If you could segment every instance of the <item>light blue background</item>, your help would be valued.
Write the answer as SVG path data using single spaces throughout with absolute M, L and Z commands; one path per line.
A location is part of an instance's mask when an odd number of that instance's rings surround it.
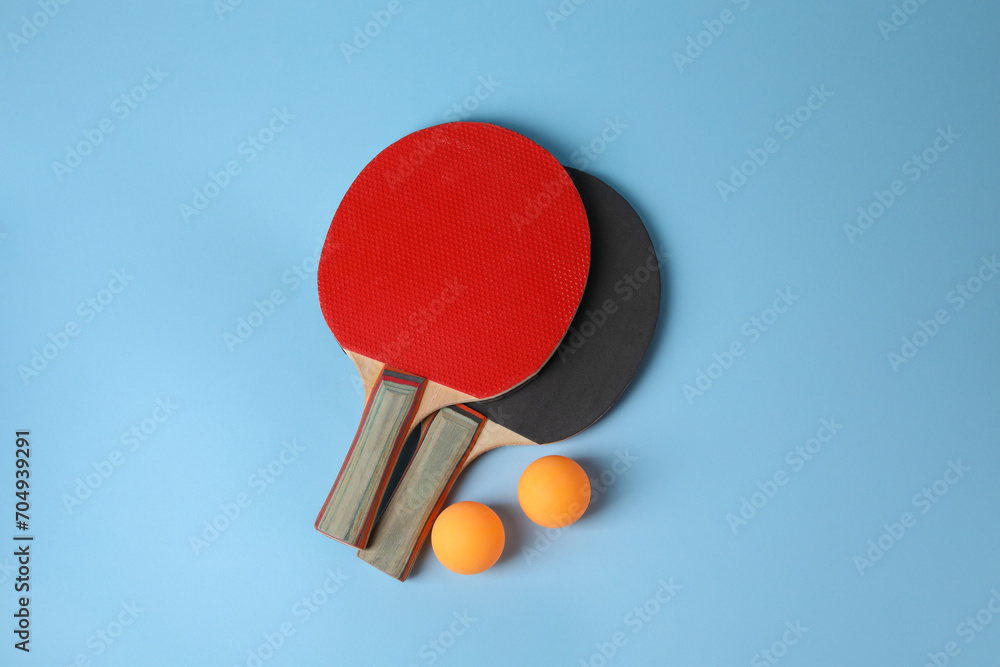
M 949 665 L 997 665 L 1000 618 L 968 637 L 957 627 L 1000 590 L 998 407 L 1000 280 L 989 281 L 960 311 L 947 295 L 1000 250 L 997 210 L 1000 9 L 992 2 L 929 0 L 886 40 L 877 22 L 891 20 L 893 2 L 563 2 L 566 21 L 553 21 L 559 2 L 409 2 L 349 63 L 340 46 L 388 3 L 245 2 L 220 16 L 210 3 L 68 3 L 24 42 L 10 42 L 40 5 L 11 0 L 0 11 L 0 305 L 1 540 L 13 535 L 13 431 L 32 432 L 32 653 L 12 650 L 13 558 L 0 556 L 2 664 L 69 665 L 81 654 L 94 665 L 242 665 L 285 622 L 294 630 L 265 665 L 601 665 L 598 645 L 624 633 L 612 665 L 759 665 L 791 621 L 809 629 L 779 660 L 782 665 L 922 665 L 951 640 L 961 649 Z M 362 407 L 352 364 L 339 350 L 320 315 L 313 275 L 297 286 L 287 273 L 314 255 L 344 190 L 374 153 L 404 134 L 442 121 L 450 108 L 478 91 L 480 77 L 494 82 L 469 118 L 509 125 L 618 188 L 638 209 L 670 265 L 660 328 L 644 369 L 621 403 L 591 430 L 560 446 L 498 450 L 472 467 L 451 498 L 484 501 L 502 514 L 509 542 L 503 561 L 483 575 L 461 578 L 424 553 L 411 579 L 400 585 L 313 530 L 312 523 L 346 451 Z M 580 522 L 548 541 L 516 506 L 516 483 L 523 468 L 541 454 L 566 453 L 608 480 L 617 449 L 634 457 Z M 907 191 L 853 244 L 843 228 L 897 178 Z M 912 360 L 894 370 L 886 357 L 940 308 L 951 317 Z M 716 185 L 771 136 L 781 148 L 724 202 Z M 200 214 L 185 222 L 179 209 L 231 159 L 242 169 Z M 116 128 L 61 181 L 51 166 L 107 117 Z M 242 492 L 252 500 L 235 521 L 197 555 L 189 540 Z M 224 337 L 275 289 L 285 300 L 247 340 L 230 351 Z M 914 183 L 903 172 L 904 164 L 949 127 L 961 137 Z M 779 470 L 789 481 L 735 533 L 726 519 Z M 906 511 L 917 523 L 862 575 L 855 561 Z M 70 321 L 81 329 L 42 371 L 24 382 L 18 370 Z M 680 72 L 673 56 L 727 8 L 733 21 Z M 785 455 L 814 435 L 825 417 L 844 426 L 799 472 Z M 925 515 L 911 500 L 958 460 L 969 469 Z M 134 452 L 120 442 L 122 433 L 151 417 L 160 398 L 179 406 Z M 833 95 L 787 140 L 774 124 L 808 100 L 813 85 Z M 123 461 L 81 505 L 67 509 L 64 498 L 118 449 Z M 91 322 L 79 308 L 123 268 L 135 279 Z M 277 108 L 295 116 L 252 162 L 239 146 L 268 123 Z M 799 297 L 755 342 L 742 328 L 770 306 L 780 288 Z M 147 66 L 168 74 L 124 120 L 111 104 L 143 81 Z M 250 476 L 279 456 L 286 439 L 305 449 L 267 485 Z M 96 639 L 132 600 L 143 610 L 111 645 Z M 628 615 L 672 579 L 681 589 L 644 621 Z M 298 601 L 320 591 L 329 570 L 344 580 L 305 621 Z M 579 150 L 599 137 L 608 120 L 628 126 L 584 166 Z M 737 340 L 746 351 L 721 373 L 709 365 Z M 717 377 L 702 395 L 686 399 L 684 388 L 710 369 Z

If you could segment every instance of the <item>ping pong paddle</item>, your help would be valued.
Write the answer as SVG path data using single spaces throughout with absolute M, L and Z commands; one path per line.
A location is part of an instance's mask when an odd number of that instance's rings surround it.
M 592 250 L 589 280 L 581 304 L 567 335 L 554 356 L 532 380 L 496 400 L 449 406 L 425 420 L 420 443 L 381 515 L 367 548 L 358 552 L 360 558 L 400 580 L 405 580 L 433 523 L 458 475 L 478 456 L 500 445 L 548 444 L 568 438 L 593 424 L 611 407 L 634 377 L 652 337 L 658 317 L 661 289 L 657 255 L 641 219 L 628 202 L 596 177 L 568 168 L 585 206 L 591 230 Z
M 314 526 L 334 540 L 364 548 L 402 444 L 415 423 L 444 406 L 501 395 L 532 377 L 556 350 L 577 310 L 587 279 L 590 249 L 589 228 L 581 199 L 567 172 L 549 152 L 518 133 L 487 123 L 455 122 L 413 132 L 384 149 L 359 174 L 346 193 L 330 225 L 318 268 L 318 291 L 323 315 L 340 345 L 357 366 L 366 388 L 366 403 L 357 433 Z

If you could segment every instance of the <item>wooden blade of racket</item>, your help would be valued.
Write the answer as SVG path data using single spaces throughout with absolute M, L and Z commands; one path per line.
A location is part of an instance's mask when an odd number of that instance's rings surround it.
M 380 518 L 367 548 L 358 552 L 360 558 L 400 580 L 406 579 L 438 513 L 462 470 L 480 454 L 502 445 L 546 444 L 566 439 L 593 424 L 614 404 L 638 370 L 654 332 L 659 312 L 661 289 L 657 255 L 641 219 L 624 198 L 594 176 L 569 169 L 587 210 L 593 246 L 589 281 L 578 312 L 568 334 L 551 360 L 532 380 L 499 399 L 444 408 L 425 420 L 421 441 Z
M 557 348 L 580 302 L 589 266 L 589 231 L 583 206 L 570 178 L 550 153 L 523 136 L 495 125 L 460 121 L 414 132 L 381 151 L 361 172 L 346 193 L 331 224 L 320 261 L 318 284 L 323 315 L 338 341 L 358 367 L 366 387 L 366 403 L 357 433 L 316 521 L 316 528 L 333 539 L 364 547 L 400 450 L 414 423 L 446 405 L 497 396 L 521 384 L 540 369 Z

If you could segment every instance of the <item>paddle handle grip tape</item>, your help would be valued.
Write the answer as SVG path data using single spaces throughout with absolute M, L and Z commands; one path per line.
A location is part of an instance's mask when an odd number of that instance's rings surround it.
M 486 420 L 481 414 L 462 405 L 457 405 L 442 409 L 430 417 L 411 461 L 383 512 L 367 547 L 357 553 L 361 559 L 401 581 L 406 579 L 424 542 L 450 491 L 469 456 Z
M 336 480 L 315 522 L 316 529 L 334 539 L 359 548 L 366 546 L 389 479 L 397 461 L 427 383 L 425 379 L 389 369 L 383 369 L 370 392 L 358 430 Z

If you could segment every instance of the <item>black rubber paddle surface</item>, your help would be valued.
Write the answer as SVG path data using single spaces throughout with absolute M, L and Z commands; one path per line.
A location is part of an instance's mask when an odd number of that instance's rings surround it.
M 595 423 L 618 399 L 638 370 L 656 327 L 661 295 L 659 266 L 654 246 L 642 221 L 630 204 L 612 188 L 594 176 L 571 168 L 567 168 L 580 194 L 590 222 L 591 236 L 591 262 L 588 282 L 578 311 L 566 336 L 551 359 L 530 381 L 500 398 L 468 404 L 491 420 L 536 443 L 545 444 L 569 438 Z

